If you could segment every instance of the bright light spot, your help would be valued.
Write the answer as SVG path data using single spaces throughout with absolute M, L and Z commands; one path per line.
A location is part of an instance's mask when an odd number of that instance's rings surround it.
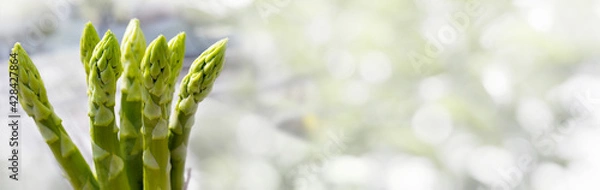
M 531 184 L 534 190 L 562 190 L 569 189 L 566 183 L 565 175 L 564 169 L 560 166 L 554 163 L 541 163 L 532 173 Z
M 360 11 L 353 9 L 342 9 L 346 11 L 341 11 L 335 19 L 335 24 L 338 28 L 343 29 L 343 32 L 336 33 L 336 39 L 340 39 L 343 41 L 350 42 L 354 40 L 360 36 L 365 30 L 369 28 L 365 27 L 369 22 L 366 18 L 368 17 L 364 11 Z
M 450 135 L 453 129 L 451 117 L 445 108 L 435 105 L 427 105 L 419 108 L 415 114 L 412 119 L 412 128 L 418 139 L 431 144 L 438 144 L 444 142 Z
M 501 103 L 507 103 L 512 99 L 511 95 L 512 93 L 511 82 L 504 69 L 497 66 L 487 67 L 483 72 L 482 77 L 482 82 L 485 89 L 496 102 Z
M 293 136 L 289 135 L 276 135 L 275 139 L 276 143 L 274 143 L 274 149 L 277 153 L 276 158 L 275 157 L 278 167 L 293 167 L 300 163 L 309 155 L 311 146 L 304 141 Z
M 588 121 L 581 121 L 573 124 L 573 126 L 567 126 L 561 127 L 562 130 L 552 136 L 545 137 L 549 140 L 554 140 L 557 148 L 556 155 L 565 160 L 587 160 L 596 167 L 600 168 L 600 162 L 596 162 L 600 159 L 600 150 L 597 145 L 600 144 L 600 130 L 588 127 L 589 126 L 597 126 L 597 124 L 593 124 Z
M 381 52 L 370 52 L 361 57 L 359 72 L 363 79 L 370 83 L 380 83 L 384 82 L 390 78 L 392 73 L 391 61 L 387 55 Z
M 429 160 L 420 158 L 412 158 L 408 159 L 400 159 L 394 160 L 388 170 L 387 179 L 387 189 L 392 190 L 434 190 L 438 186 L 439 180 L 438 172 L 433 164 Z
M 526 98 L 519 101 L 516 112 L 516 118 L 520 126 L 530 133 L 535 135 L 540 134 L 549 129 L 554 121 L 554 117 L 552 112 L 549 106 L 544 102 L 538 99 L 530 98 Z
M 600 17 L 600 2 L 597 1 L 595 5 L 595 12 L 598 17 Z
M 419 87 L 419 95 L 427 102 L 429 102 L 437 100 L 443 97 L 447 94 L 447 87 L 448 85 L 446 81 L 446 77 L 444 76 L 433 76 L 435 77 L 431 77 L 427 78 L 420 82 Z
M 322 182 L 320 178 L 314 174 L 313 175 L 303 176 L 299 178 L 295 179 L 294 185 L 293 189 L 298 190 L 324 190 L 328 189 L 324 186 L 327 186 Z
M 553 89 L 552 89 L 550 94 L 554 101 L 558 101 L 562 105 L 563 109 L 568 110 L 574 115 L 580 115 L 578 114 L 587 115 L 597 111 L 600 106 L 600 86 L 598 85 L 600 82 L 600 77 L 595 76 L 587 74 L 579 74 L 569 78 L 567 81 L 562 83 Z
M 232 9 L 228 8 L 227 5 L 220 1 L 187 1 L 191 3 L 190 5 L 183 5 L 186 7 L 191 7 L 199 10 L 216 17 L 223 17 L 227 15 Z
M 324 175 L 329 182 L 340 185 L 346 185 L 350 184 L 357 185 L 363 185 L 367 184 L 370 176 L 372 176 L 370 167 L 368 162 L 360 158 L 353 157 L 349 156 L 344 156 L 333 159 L 325 166 L 324 171 Z
M 23 30 L 27 27 L 31 27 L 34 26 L 26 23 L 36 21 L 43 18 L 38 14 L 48 11 L 48 6 L 43 3 L 39 3 L 33 0 L 23 0 L 21 1 L 0 1 L 1 4 L 0 9 L 0 25 L 3 26 L 0 30 L 0 36 L 4 37 L 8 40 L 9 35 L 14 35 L 18 32 Z
M 524 10 L 529 24 L 534 29 L 540 31 L 545 32 L 551 29 L 553 25 L 554 17 L 553 19 L 554 12 L 553 8 L 556 1 L 531 0 L 516 0 L 512 3 L 518 7 L 522 10 Z
M 251 4 L 254 0 L 221 0 L 222 3 L 227 6 L 233 8 L 241 8 L 246 7 Z
M 275 168 L 268 163 L 262 160 L 253 160 L 245 162 L 241 165 L 240 172 L 241 177 L 239 178 L 240 182 L 238 185 L 241 186 L 237 189 L 254 190 L 274 190 L 278 189 L 280 179 L 280 175 Z
M 587 189 L 593 190 L 600 189 L 600 180 L 598 180 L 598 176 L 600 176 L 600 168 L 594 166 L 588 161 L 571 161 L 568 166 L 568 169 L 565 175 L 567 179 L 563 178 L 561 181 L 568 183 L 568 189 L 582 189 L 589 190 Z M 597 162 L 597 160 L 593 160 L 592 162 Z
M 542 0 L 516 0 L 512 2 L 515 6 L 522 8 L 527 8 L 532 7 L 539 6 L 544 3 L 548 3 L 546 1 Z
M 247 32 L 249 33 L 241 34 L 246 41 L 247 39 L 247 43 L 241 43 L 242 48 L 245 53 L 253 58 L 253 62 L 261 69 L 275 67 L 282 62 L 280 53 L 278 53 L 278 49 L 274 38 L 271 34 L 264 32 Z M 196 28 L 199 34 L 202 32 L 200 28 Z M 267 71 L 262 73 L 268 73 Z
M 516 155 L 528 155 L 535 151 L 536 151 L 534 145 L 538 139 L 533 140 L 533 142 L 526 138 L 520 137 L 509 137 L 505 138 L 502 144 L 504 148 Z
M 470 156 L 466 161 L 469 165 L 468 166 L 468 170 L 471 176 L 472 177 L 482 183 L 493 187 L 506 185 L 506 180 L 515 180 L 513 179 L 504 179 L 507 178 L 502 176 L 510 175 L 508 176 L 515 176 L 510 173 L 516 173 L 516 175 L 520 175 L 522 177 L 523 174 L 518 172 L 518 166 L 514 164 L 513 157 L 511 153 L 504 149 L 488 146 L 483 146 L 485 147 L 480 147 L 473 151 Z
M 317 19 L 313 19 L 313 20 L 306 28 L 306 33 L 308 36 L 314 43 L 319 44 L 323 44 L 329 41 L 331 33 L 331 27 L 332 25 L 328 19 L 324 19 L 320 17 Z
M 356 68 L 353 55 L 346 51 L 338 51 L 328 54 L 327 68 L 330 73 L 334 78 L 339 79 L 346 79 L 352 76 L 355 72 Z
M 444 143 L 441 148 L 440 156 L 444 158 L 442 161 L 445 165 L 450 171 L 456 174 L 463 175 L 466 171 L 468 164 L 466 161 L 470 154 L 476 147 L 479 142 L 476 141 L 476 137 L 472 134 L 462 131 L 456 130 Z
M 254 115 L 243 115 L 238 124 L 238 129 L 237 134 L 239 145 L 246 151 L 250 153 L 255 154 L 262 155 L 270 153 L 273 151 L 273 144 L 275 135 L 274 126 L 271 122 L 268 121 L 264 118 Z
M 370 96 L 369 90 L 370 90 L 368 85 L 363 82 L 359 81 L 348 82 L 343 92 L 343 97 L 347 103 L 354 105 L 361 105 L 365 104 L 368 100 Z
M 535 29 L 539 31 L 547 31 L 552 28 L 553 22 L 553 12 L 547 7 L 535 7 L 530 10 L 528 17 L 528 21 L 531 26 Z

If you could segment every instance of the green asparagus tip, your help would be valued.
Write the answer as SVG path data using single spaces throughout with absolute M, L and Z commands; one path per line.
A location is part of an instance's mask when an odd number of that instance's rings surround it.
M 169 60 L 171 63 L 171 76 L 169 80 L 169 84 L 170 86 L 174 86 L 174 85 L 183 65 L 183 63 L 185 56 L 185 47 L 186 33 L 182 32 L 178 34 L 178 35 L 174 37 L 168 42 Z M 173 89 L 175 88 L 171 88 L 169 89 Z M 171 93 L 173 92 L 168 92 Z
M 131 19 L 125 31 L 121 45 L 121 51 L 122 53 L 121 60 L 124 70 L 122 84 L 120 119 L 120 141 L 121 149 L 124 153 L 125 167 L 128 177 L 131 189 L 143 189 L 143 165 L 142 161 L 143 141 L 139 131 L 142 125 L 141 106 L 142 101 L 141 90 L 142 90 L 140 64 L 146 49 L 146 39 L 140 27 L 140 21 L 137 19 Z
M 93 53 L 93 57 L 98 59 L 102 57 L 107 61 L 113 59 L 120 60 L 121 53 L 119 47 L 119 42 L 114 34 L 111 30 L 107 30 L 102 39 L 95 47 Z M 110 61 L 111 65 L 110 65 L 113 69 L 114 75 L 115 78 L 119 78 L 123 70 L 122 66 L 119 61 Z M 108 65 L 103 65 L 107 63 L 106 61 L 103 62 L 99 62 L 98 65 L 99 68 L 104 68 Z M 96 61 L 95 59 L 91 61 Z
M 140 26 L 140 21 L 137 19 L 131 19 L 127 27 L 125 34 L 126 34 L 130 31 L 132 31 L 139 30 Z
M 171 39 L 168 44 L 169 46 L 170 47 L 171 47 L 177 44 L 178 43 L 183 43 L 181 42 L 185 41 L 186 37 L 186 33 L 184 32 L 180 32 L 180 33 Z
M 227 45 L 229 38 L 224 38 L 214 44 L 210 47 L 207 49 L 212 51 L 210 52 L 217 52 L 224 53 L 227 46 Z
M 120 59 L 121 54 L 118 41 L 113 33 L 109 30 L 108 30 L 101 41 L 95 47 L 89 64 L 90 72 L 88 78 L 89 85 L 88 89 L 94 97 L 91 99 L 99 101 L 106 106 L 114 106 L 114 95 L 116 88 L 116 81 L 122 73 L 123 69 Z
M 51 105 L 47 97 L 46 90 L 39 72 L 20 43 L 15 43 L 12 52 L 16 57 L 18 63 L 11 62 L 10 65 L 18 64 L 17 72 L 19 77 L 18 84 L 18 94 L 19 100 L 23 109 L 29 116 L 33 118 L 42 136 L 45 140 L 61 167 L 66 177 L 71 183 L 74 189 L 98 189 L 98 184 L 91 171 L 88 164 L 86 163 L 78 149 L 73 143 L 61 124 L 61 119 L 55 114 Z
M 95 28 L 91 22 L 87 22 L 82 34 L 80 41 L 80 58 L 82 63 L 83 63 L 86 74 L 86 76 L 89 75 L 89 62 L 93 52 L 94 48 L 100 40 Z
M 166 44 L 167 40 L 166 42 L 166 37 L 162 34 L 160 34 L 157 38 L 157 40 L 162 41 L 160 42 L 161 44 L 163 40 Z
M 226 47 L 228 41 L 228 37 L 215 43 L 206 50 L 193 62 L 189 72 L 184 78 L 181 85 L 180 98 L 184 98 L 189 96 L 193 97 L 193 101 L 197 103 L 201 102 L 211 91 L 216 78 L 219 76 L 223 66 Z M 181 104 L 184 105 L 192 105 L 190 104 Z
M 199 103 L 209 94 L 216 79 L 219 75 L 224 65 L 224 56 L 228 38 L 225 38 L 215 43 L 206 50 L 193 62 L 189 72 L 184 78 L 180 85 L 180 90 L 179 99 L 175 107 L 175 111 L 170 124 L 170 141 L 172 170 L 171 171 L 172 189 L 183 189 L 184 184 L 185 159 L 187 152 L 187 146 L 191 129 L 194 122 L 193 118 Z
M 167 54 L 168 47 L 166 39 L 164 35 L 160 35 L 149 44 L 147 48 L 143 59 L 141 65 L 142 83 L 145 88 L 150 89 L 150 92 L 155 95 L 160 96 L 166 91 L 167 84 L 171 73 Z
M 131 19 L 127 27 L 125 34 L 126 34 L 130 32 L 138 32 L 136 31 L 141 30 L 140 27 L 140 21 L 137 19 Z
M 101 189 L 118 189 L 129 190 L 128 179 L 124 171 L 124 163 L 119 144 L 118 135 L 119 130 L 116 124 L 114 111 L 116 88 L 116 83 L 123 70 L 120 59 L 121 55 L 119 43 L 111 30 L 107 30 L 101 41 L 95 46 L 92 57 L 90 60 L 90 73 L 88 79 L 88 88 L 90 92 L 89 101 L 89 109 L 88 116 L 90 117 L 92 142 L 94 152 L 93 156 L 97 174 Z
M 130 23 L 135 23 L 138 27 L 140 22 L 139 20 L 140 19 L 134 18 L 130 20 Z
M 126 73 L 126 77 L 130 77 L 135 78 L 139 73 L 140 63 L 143 57 L 146 46 L 146 40 L 144 35 L 140 27 L 140 23 L 138 19 L 132 19 L 128 25 L 125 32 L 121 45 L 122 61 Z
M 52 107 L 48 101 L 47 94 L 43 82 L 37 69 L 27 53 L 20 43 L 16 43 L 12 50 L 12 54 L 17 54 L 16 56 L 19 64 L 18 71 L 19 80 L 18 81 L 18 95 L 22 106 L 27 114 L 35 119 L 46 119 L 52 112 Z
M 170 179 L 168 175 L 170 166 L 169 161 L 170 156 L 168 151 L 168 130 L 167 101 L 161 97 L 167 96 L 168 88 L 168 83 L 171 73 L 168 52 L 168 45 L 165 37 L 161 35 L 151 42 L 146 51 L 143 59 L 141 65 L 142 82 L 143 86 L 142 95 L 142 115 L 143 117 L 142 121 L 143 149 L 142 158 L 144 167 L 143 172 L 143 187 L 149 189 L 170 189 Z
M 105 32 L 105 36 L 110 35 L 110 37 L 114 37 L 114 33 L 109 29 Z

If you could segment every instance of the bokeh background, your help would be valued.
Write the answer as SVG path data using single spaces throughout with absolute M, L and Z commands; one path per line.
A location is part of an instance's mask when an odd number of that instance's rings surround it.
M 170 38 L 184 30 L 188 35 L 184 75 L 192 61 L 211 44 L 224 37 L 229 37 L 225 67 L 210 96 L 200 105 L 189 147 L 188 166 L 192 169 L 189 189 L 212 190 L 484 190 L 595 190 L 600 189 L 600 116 L 600 23 L 600 2 L 590 0 L 561 1 L 557 0 L 392 0 L 384 1 L 350 0 L 136 0 L 132 1 L 68 0 L 0 0 L 0 59 L 6 60 L 13 44 L 20 40 L 39 69 L 47 87 L 50 100 L 71 136 L 91 164 L 91 153 L 84 72 L 79 57 L 79 38 L 85 22 L 92 21 L 100 34 L 110 28 L 120 39 L 130 18 L 139 18 L 148 43 L 161 33 Z M 21 169 L 18 183 L 8 179 L 8 84 L 7 69 L 0 69 L 2 109 L 0 136 L 0 189 L 71 189 L 33 122 L 21 111 L 20 145 Z M 0 66 L 7 68 L 7 61 L 0 61 Z

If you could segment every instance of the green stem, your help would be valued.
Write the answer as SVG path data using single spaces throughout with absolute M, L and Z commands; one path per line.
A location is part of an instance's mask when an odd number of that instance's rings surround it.
M 143 189 L 142 137 L 140 131 L 142 124 L 141 107 L 142 109 L 140 63 L 143 57 L 146 46 L 146 41 L 138 19 L 132 19 L 127 27 L 122 41 L 121 50 L 122 54 L 121 58 L 124 68 L 124 74 L 121 100 L 120 121 L 121 133 L 120 131 L 121 149 L 123 150 L 125 161 L 125 165 L 131 189 Z
M 143 179 L 145 189 L 160 189 L 165 190 L 170 189 L 170 179 L 169 175 L 170 167 L 170 157 L 168 145 L 168 120 L 167 107 L 168 94 L 167 96 L 168 81 L 171 74 L 171 70 L 169 60 L 167 43 L 165 37 L 161 35 L 149 44 L 141 64 L 143 90 L 142 88 L 142 96 L 143 102 L 142 106 L 143 124 L 142 132 L 143 138 L 143 145 L 144 181 Z
M 26 113 L 35 120 L 39 130 L 53 153 L 54 156 L 60 165 L 74 189 L 99 189 L 99 185 L 90 168 L 77 147 L 73 142 L 62 125 L 62 120 L 55 114 L 51 105 L 48 100 L 45 87 L 39 73 L 26 52 L 17 42 L 12 50 L 12 54 L 16 54 L 16 62 L 11 61 L 9 67 L 13 69 L 11 72 L 18 72 L 18 95 L 22 106 Z
M 184 186 L 185 161 L 187 153 L 187 149 L 191 128 L 194 122 L 194 116 L 198 105 L 211 91 L 215 80 L 219 75 L 224 63 L 224 57 L 226 46 L 228 39 L 223 39 L 210 47 L 205 51 L 193 62 L 189 72 L 184 78 L 180 86 L 179 100 L 176 104 L 174 112 L 169 125 L 169 147 L 171 151 L 171 159 L 172 169 L 171 173 L 172 189 L 182 189 Z
M 181 70 L 182 69 L 185 56 L 185 42 L 186 36 L 185 32 L 181 32 L 176 36 L 171 39 L 168 43 L 169 60 L 171 65 L 171 75 L 169 78 L 168 84 L 167 95 L 169 96 L 167 105 L 168 111 L 169 116 L 170 114 L 172 101 L 176 83 Z
M 91 123 L 91 135 L 92 139 L 93 155 L 97 176 L 102 189 L 110 189 L 129 190 L 129 184 L 126 173 L 124 170 L 124 163 L 117 134 L 119 130 L 116 124 L 114 109 L 115 104 L 116 82 L 122 71 L 122 67 L 120 61 L 120 54 L 119 45 L 113 33 L 109 30 L 105 34 L 103 38 L 95 47 L 90 62 L 90 72 L 88 80 L 88 89 L 90 93 L 89 100 L 89 115 Z

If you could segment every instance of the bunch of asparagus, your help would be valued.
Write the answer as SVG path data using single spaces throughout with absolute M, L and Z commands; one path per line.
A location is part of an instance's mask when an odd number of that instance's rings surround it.
M 40 132 L 46 141 L 74 189 L 96 189 L 117 190 L 140 189 L 185 189 L 184 174 L 188 139 L 198 104 L 208 95 L 223 66 L 227 39 L 220 40 L 208 48 L 193 62 L 189 71 L 180 84 L 180 92 L 173 111 L 170 110 L 176 83 L 184 60 L 186 34 L 182 32 L 169 41 L 161 34 L 146 47 L 146 41 L 138 19 L 132 19 L 127 27 L 120 46 L 114 34 L 109 29 L 101 39 L 91 23 L 87 22 L 81 38 L 81 61 L 85 70 L 88 89 L 90 126 L 95 174 L 92 171 L 62 125 L 61 120 L 55 113 L 46 95 L 46 90 L 39 73 L 27 53 L 19 43 L 15 44 L 12 50 L 18 61 L 9 61 L 9 69 L 18 68 L 18 95 L 24 110 L 36 123 Z M 116 121 L 115 112 L 117 81 L 122 76 L 120 121 Z

